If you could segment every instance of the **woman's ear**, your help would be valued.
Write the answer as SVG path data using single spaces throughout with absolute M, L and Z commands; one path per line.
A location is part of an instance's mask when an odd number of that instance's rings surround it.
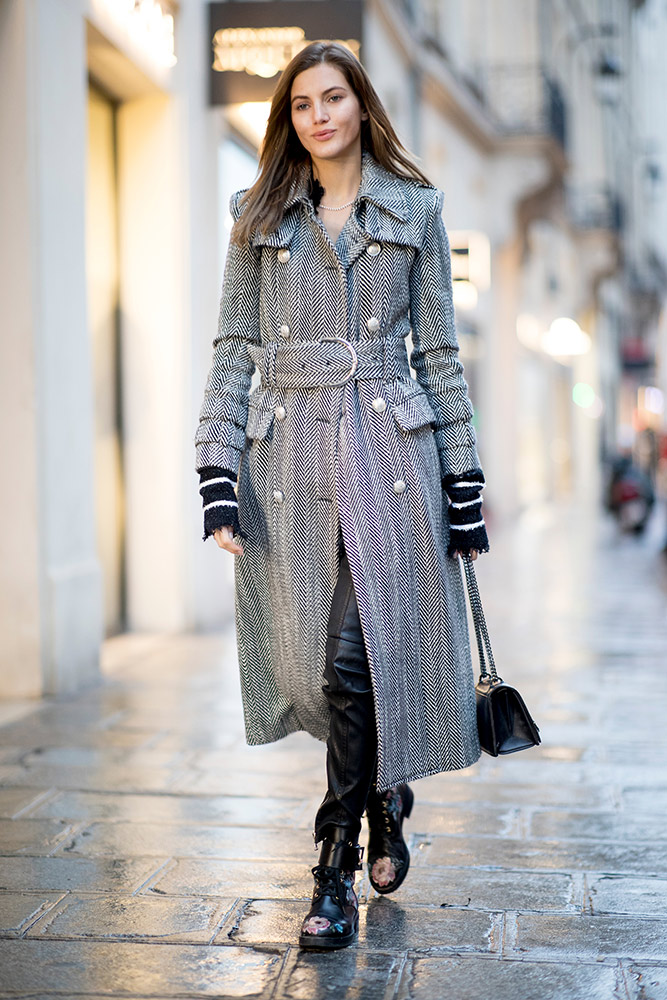
M 370 116 L 368 112 L 364 109 L 362 109 L 361 114 L 361 120 L 368 120 Z

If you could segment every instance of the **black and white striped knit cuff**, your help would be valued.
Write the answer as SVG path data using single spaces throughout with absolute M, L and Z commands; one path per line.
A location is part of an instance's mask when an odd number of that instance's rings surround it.
M 481 468 L 476 468 L 467 472 L 456 474 L 449 474 L 443 477 L 442 484 L 449 498 L 450 535 L 448 553 L 451 556 L 458 551 L 468 554 L 472 549 L 482 552 L 489 552 L 489 542 L 482 512 L 481 490 L 485 487 L 485 479 Z
M 231 526 L 235 533 L 240 533 L 238 518 L 238 505 L 235 491 L 236 477 L 230 470 L 209 466 L 200 469 L 200 484 L 199 491 L 202 495 L 204 519 L 204 531 L 203 540 L 213 534 L 217 528 L 227 525 Z

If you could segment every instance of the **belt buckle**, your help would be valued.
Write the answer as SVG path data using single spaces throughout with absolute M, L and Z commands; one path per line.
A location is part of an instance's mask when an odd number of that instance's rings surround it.
M 322 342 L 336 342 L 341 344 L 349 350 L 352 358 L 352 367 L 346 376 L 340 381 L 328 383 L 333 386 L 338 386 L 346 384 L 353 376 L 357 371 L 359 360 L 357 353 L 352 343 L 344 338 L 332 335 L 321 338 Z

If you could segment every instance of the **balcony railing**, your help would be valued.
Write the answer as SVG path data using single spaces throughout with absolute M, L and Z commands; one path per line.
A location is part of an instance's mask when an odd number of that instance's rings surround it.
M 618 233 L 622 232 L 624 225 L 624 205 L 619 195 L 604 184 L 568 188 L 566 195 L 569 219 L 577 229 L 588 230 L 600 229 Z
M 547 135 L 552 137 L 565 149 L 567 140 L 566 107 L 562 93 L 557 83 L 552 79 L 536 64 L 521 65 L 497 65 L 486 68 L 481 75 L 473 91 L 494 119 L 500 131 L 507 135 Z

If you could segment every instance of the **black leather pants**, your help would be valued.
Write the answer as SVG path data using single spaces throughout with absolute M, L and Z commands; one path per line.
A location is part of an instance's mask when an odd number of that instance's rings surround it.
M 314 833 L 316 842 L 331 836 L 341 840 L 342 829 L 347 831 L 345 838 L 356 844 L 361 828 L 361 819 L 374 778 L 377 752 L 377 743 L 374 698 L 367 657 L 349 565 L 341 537 L 339 541 L 340 560 L 338 578 L 333 598 L 328 628 L 323 690 L 328 700 L 330 712 L 330 731 L 327 743 L 327 791 L 316 815 Z

